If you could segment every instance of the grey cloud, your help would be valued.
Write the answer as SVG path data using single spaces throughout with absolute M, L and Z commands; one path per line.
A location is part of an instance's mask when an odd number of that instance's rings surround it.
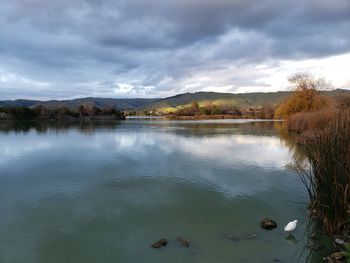
M 175 93 L 184 90 L 184 81 L 200 71 L 207 72 L 231 66 L 254 64 L 272 60 L 317 58 L 350 52 L 350 2 L 346 0 L 297 0 L 293 1 L 269 0 L 177 0 L 161 1 L 139 0 L 85 0 L 80 1 L 62 0 L 13 0 L 1 4 L 0 9 L 0 70 L 4 70 L 38 82 L 47 82 L 52 92 L 46 92 L 44 96 L 53 97 L 96 94 L 108 96 L 116 95 L 114 89 L 118 83 L 129 83 L 136 94 L 161 94 L 166 91 Z M 32 84 L 23 92 L 18 91 L 18 96 L 37 96 L 40 89 L 36 89 Z M 0 96 L 11 97 L 8 86 L 0 83 Z M 237 86 L 246 83 L 263 83 L 248 79 L 237 82 Z M 82 93 L 81 83 L 90 83 Z M 152 85 L 155 89 L 146 89 Z

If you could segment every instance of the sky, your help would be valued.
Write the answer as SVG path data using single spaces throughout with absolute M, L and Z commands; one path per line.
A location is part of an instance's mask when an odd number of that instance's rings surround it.
M 241 93 L 246 92 L 266 92 L 291 89 L 287 79 L 291 74 L 308 71 L 318 77 L 323 77 L 332 82 L 334 88 L 350 88 L 350 0 L 165 0 L 2 0 L 0 6 L 0 100 L 24 98 L 31 99 L 69 99 L 83 97 L 133 98 L 137 97 L 154 98 L 165 97 L 187 92 L 207 91 Z

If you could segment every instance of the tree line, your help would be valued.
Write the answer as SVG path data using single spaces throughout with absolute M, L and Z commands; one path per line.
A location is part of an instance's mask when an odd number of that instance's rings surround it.
M 266 119 L 270 119 L 274 118 L 275 113 L 275 109 L 272 105 L 268 104 L 264 105 L 261 107 L 257 107 L 239 108 L 234 106 L 222 105 L 218 105 L 210 103 L 200 106 L 198 102 L 194 101 L 191 105 L 178 110 L 174 112 L 170 113 L 170 115 L 177 116 L 201 116 L 206 115 L 204 116 L 223 115 L 229 115 L 235 118 L 253 118 Z
M 116 108 L 108 107 L 100 108 L 93 106 L 86 105 L 82 105 L 75 109 L 70 109 L 66 107 L 47 108 L 41 105 L 33 107 L 16 106 L 12 107 L 0 107 L 0 120 L 63 120 L 86 119 L 97 119 L 105 117 L 108 117 L 112 119 L 125 119 L 124 113 L 115 109 Z

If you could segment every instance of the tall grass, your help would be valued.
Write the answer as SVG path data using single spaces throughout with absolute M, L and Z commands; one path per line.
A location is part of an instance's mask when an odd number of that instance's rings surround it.
M 292 115 L 287 119 L 287 125 L 289 130 L 292 131 L 299 133 L 310 130 L 318 130 L 326 128 L 330 123 L 333 118 L 335 113 L 334 110 L 324 109 L 319 111 L 313 112 L 303 112 Z
M 306 186 L 311 200 L 310 207 L 313 216 L 319 219 L 325 231 L 331 234 L 339 233 L 350 229 L 350 109 L 335 109 L 329 112 L 323 111 L 315 113 L 307 113 L 297 114 L 288 120 L 288 126 L 292 129 L 303 133 L 299 134 L 298 142 L 305 152 L 309 165 L 309 170 L 299 165 L 299 173 L 303 182 Z

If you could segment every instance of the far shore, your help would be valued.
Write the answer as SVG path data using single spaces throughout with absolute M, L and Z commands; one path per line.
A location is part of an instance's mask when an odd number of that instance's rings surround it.
M 180 116 L 172 115 L 162 116 L 168 119 L 179 120 L 201 120 L 220 119 L 262 119 L 251 116 L 244 116 L 225 114 L 221 114 L 219 115 L 202 115 L 184 116 Z

